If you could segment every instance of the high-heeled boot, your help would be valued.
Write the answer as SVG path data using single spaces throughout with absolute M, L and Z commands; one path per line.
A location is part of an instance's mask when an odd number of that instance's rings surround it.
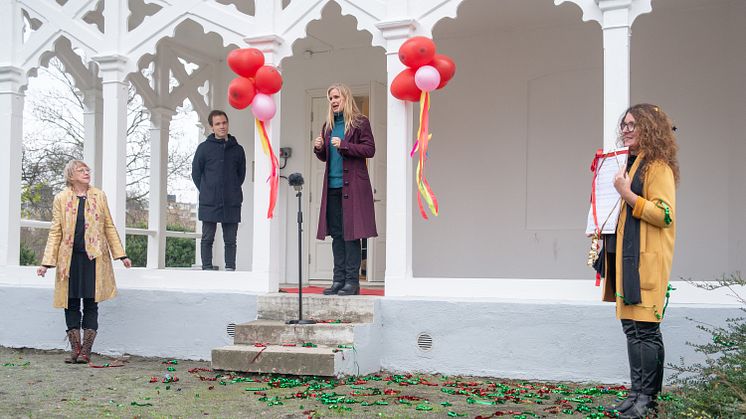
M 81 350 L 80 357 L 84 363 L 90 363 L 90 357 L 92 349 L 93 344 L 97 335 L 97 331 L 92 329 L 84 329 L 83 334 L 82 348 Z
M 64 363 L 72 364 L 77 363 L 79 357 L 81 352 L 82 347 L 81 346 L 80 329 L 71 329 L 67 331 L 67 337 L 69 341 L 71 347 L 71 351 L 69 356 L 64 359 Z

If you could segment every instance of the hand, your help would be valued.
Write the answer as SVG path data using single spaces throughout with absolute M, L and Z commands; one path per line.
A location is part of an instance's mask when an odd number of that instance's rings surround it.
M 121 260 L 125 268 L 131 268 L 132 264 L 131 260 L 129 258 L 125 258 Z
M 41 266 L 37 268 L 37 275 L 41 277 L 44 277 L 48 269 L 48 268 L 44 266 Z
M 617 191 L 625 202 L 627 202 L 630 206 L 634 206 L 636 201 L 637 195 L 631 191 L 631 180 L 627 172 L 625 167 L 621 167 L 615 176 L 614 181 L 614 186 Z
M 335 147 L 335 148 L 339 148 L 339 147 L 341 143 L 341 139 L 338 137 L 332 137 L 331 141 L 331 145 Z
M 321 150 L 323 146 L 323 139 L 321 136 L 314 138 L 314 148 L 317 150 Z

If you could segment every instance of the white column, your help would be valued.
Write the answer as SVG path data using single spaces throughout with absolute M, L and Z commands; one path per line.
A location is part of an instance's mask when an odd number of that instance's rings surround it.
M 630 0 L 612 2 L 602 1 L 599 5 L 603 13 L 602 27 L 603 31 L 604 63 L 604 132 L 603 139 L 605 152 L 616 148 L 618 133 L 618 123 L 622 112 L 629 107 L 630 97 L 630 28 L 628 18 Z
M 102 176 L 101 172 L 102 168 L 103 121 L 103 105 L 102 90 L 100 86 L 96 88 L 86 90 L 83 92 L 84 116 L 84 146 L 83 150 L 84 160 L 90 167 L 93 171 L 92 180 L 93 185 L 97 186 L 101 186 Z
M 100 170 L 102 176 L 101 185 L 108 198 L 109 206 L 113 220 L 123 242 L 125 238 L 126 206 L 126 158 L 128 82 L 125 82 L 127 58 L 119 55 L 94 57 L 99 64 L 101 76 L 103 80 L 103 131 L 106 136 L 102 145 L 102 161 L 105 162 Z
M 23 126 L 23 116 L 24 96 L 21 92 L 23 77 L 22 69 L 17 67 L 0 67 L 0 266 L 19 264 L 20 244 L 20 226 L 21 166 Z
M 630 105 L 630 29 L 637 16 L 651 11 L 651 0 L 555 0 L 555 4 L 559 5 L 568 1 L 577 4 L 583 11 L 583 21 L 594 20 L 600 22 L 603 32 L 604 62 L 604 111 L 603 142 L 604 150 L 615 149 L 618 135 L 618 125 L 621 115 Z
M 148 235 L 147 268 L 152 269 L 161 269 L 165 268 L 167 218 L 167 187 L 169 134 L 170 122 L 174 114 L 173 110 L 161 107 L 150 110 L 151 121 L 150 135 L 151 139 L 149 207 L 148 229 L 155 232 L 155 235 Z
M 412 267 L 412 196 L 414 179 L 411 160 L 409 153 L 413 144 L 413 103 L 398 100 L 390 94 L 390 86 L 394 79 L 405 67 L 398 58 L 398 50 L 402 43 L 414 34 L 415 22 L 410 19 L 392 22 L 383 22 L 377 25 L 387 42 L 387 141 L 387 195 L 386 218 L 386 236 L 387 240 L 385 281 L 387 294 L 396 296 L 397 288 L 413 278 Z
M 267 211 L 269 203 L 270 184 L 265 181 L 270 175 L 271 163 L 263 151 L 258 130 L 254 128 L 254 157 L 253 225 L 252 250 L 252 272 L 261 274 L 257 277 L 264 277 L 264 273 L 268 279 L 267 288 L 269 292 L 275 292 L 280 288 L 279 267 L 282 241 L 280 235 L 279 222 L 277 218 L 283 202 L 278 199 L 274 211 L 275 215 L 271 220 L 267 218 Z M 263 51 L 266 65 L 275 65 L 277 51 L 283 41 L 280 37 L 271 35 L 245 39 L 249 45 Z M 268 124 L 268 135 L 275 154 L 279 155 L 281 127 L 281 92 L 272 96 L 276 106 L 276 115 Z

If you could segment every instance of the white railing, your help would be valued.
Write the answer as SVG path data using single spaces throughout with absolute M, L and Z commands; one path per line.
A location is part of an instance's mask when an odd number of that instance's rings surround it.
M 22 219 L 20 223 L 20 227 L 32 228 L 49 229 L 51 226 L 51 222 L 45 221 Z M 201 233 L 194 232 L 172 231 L 167 230 L 165 234 L 167 237 L 184 238 L 201 239 Z M 155 236 L 157 232 L 154 230 L 139 228 L 131 228 L 129 227 L 125 229 L 126 234 L 134 235 Z

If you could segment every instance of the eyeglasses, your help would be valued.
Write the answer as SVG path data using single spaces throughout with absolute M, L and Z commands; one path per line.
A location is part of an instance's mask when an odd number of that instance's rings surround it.
M 636 126 L 634 121 L 633 121 L 626 123 L 624 122 L 620 123 L 620 131 L 623 132 L 632 132 L 635 130 Z
M 80 168 L 75 169 L 75 171 L 82 174 L 84 173 L 88 173 L 88 174 L 92 173 L 92 170 L 89 168 L 84 167 L 80 167 Z

